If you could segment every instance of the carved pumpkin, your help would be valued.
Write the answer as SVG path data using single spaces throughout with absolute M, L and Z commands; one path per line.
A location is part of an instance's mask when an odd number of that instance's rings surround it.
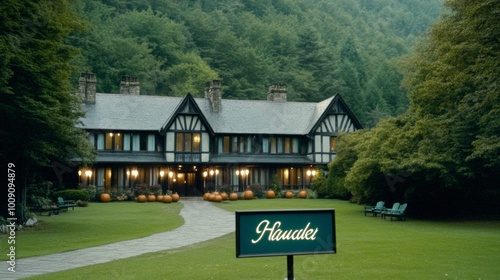
M 111 201 L 111 197 L 110 194 L 106 193 L 101 193 L 100 196 L 100 201 L 103 202 L 109 202 Z
M 274 199 L 276 197 L 276 193 L 271 189 L 269 189 L 266 193 L 266 198 L 270 199 Z
M 234 201 L 238 200 L 238 194 L 234 192 L 229 195 L 229 199 L 232 201 Z

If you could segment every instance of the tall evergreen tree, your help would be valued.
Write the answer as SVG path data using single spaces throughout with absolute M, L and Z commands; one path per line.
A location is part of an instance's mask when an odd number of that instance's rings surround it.
M 1 121 L 0 132 L 0 155 L 3 163 L 8 162 L 15 164 L 16 180 L 16 198 L 19 203 L 20 195 L 29 183 L 40 175 L 40 170 L 46 167 L 55 167 L 52 175 L 62 176 L 61 171 L 74 172 L 69 165 L 70 158 L 78 156 L 85 159 L 91 159 L 93 155 L 82 131 L 76 128 L 77 121 L 82 115 L 77 98 L 70 84 L 70 75 L 74 69 L 69 63 L 76 53 L 76 49 L 64 43 L 64 38 L 76 28 L 80 26 L 76 15 L 71 11 L 66 0 L 44 0 L 40 1 L 18 0 L 7 0 L 2 2 L 0 9 L 0 41 L 2 62 L 0 70 L 0 117 Z M 25 203 L 26 196 L 22 196 Z

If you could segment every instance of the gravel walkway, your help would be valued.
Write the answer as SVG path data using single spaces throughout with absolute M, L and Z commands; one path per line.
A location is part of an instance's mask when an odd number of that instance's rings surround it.
M 223 210 L 215 206 L 210 202 L 202 201 L 181 200 L 184 206 L 180 214 L 186 222 L 180 227 L 171 231 L 156 234 L 143 238 L 119 242 L 106 245 L 76 250 L 67 252 L 35 257 L 20 259 L 16 260 L 15 274 L 6 270 L 10 265 L 3 260 L 1 267 L 0 279 L 16 279 L 92 265 L 137 256 L 142 254 L 177 248 L 212 239 L 235 231 L 235 217 L 234 213 Z M 218 221 L 217 226 L 214 228 L 214 219 Z M 157 242 L 162 239 L 165 242 Z

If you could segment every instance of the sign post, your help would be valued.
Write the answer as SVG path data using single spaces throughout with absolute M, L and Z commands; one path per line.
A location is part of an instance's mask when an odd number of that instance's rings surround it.
M 287 258 L 287 279 L 292 280 L 294 279 L 294 268 L 293 259 L 293 255 L 288 255 Z
M 336 254 L 335 209 L 307 209 L 305 210 L 269 210 L 247 211 L 236 211 L 236 257 L 240 258 L 249 257 L 280 256 L 287 256 L 287 275 L 288 279 L 293 279 L 293 255 L 318 254 Z

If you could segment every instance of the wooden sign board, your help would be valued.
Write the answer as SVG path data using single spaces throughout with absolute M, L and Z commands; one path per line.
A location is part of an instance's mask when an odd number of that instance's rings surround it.
M 306 210 L 275 210 L 253 211 L 236 211 L 236 257 L 240 258 L 247 257 L 252 257 L 315 254 L 336 254 L 335 209 L 308 209 Z

